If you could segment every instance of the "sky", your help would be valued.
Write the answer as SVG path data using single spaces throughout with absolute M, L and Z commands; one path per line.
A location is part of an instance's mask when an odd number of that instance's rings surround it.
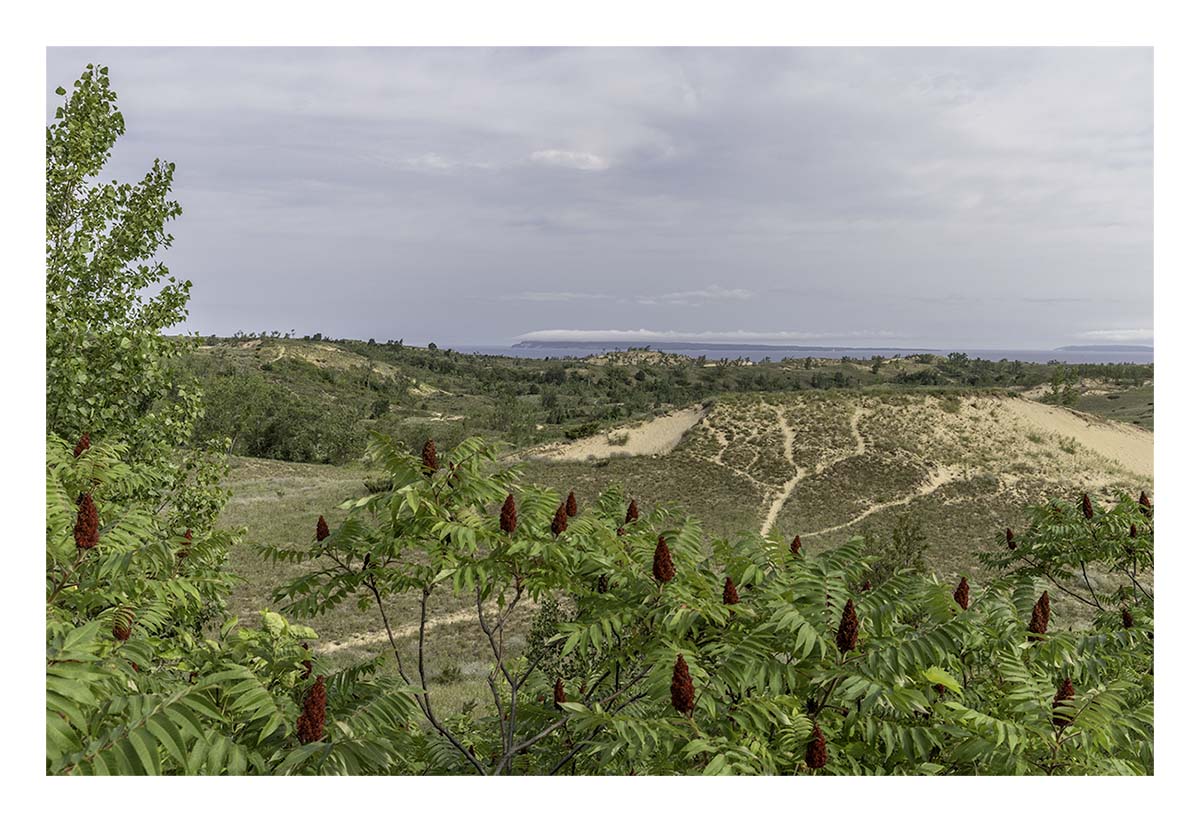
M 509 344 L 523 339 L 674 340 L 952 348 L 1044 348 L 1067 345 L 1153 342 L 1153 53 L 1151 49 L 763 49 L 331 49 L 141 49 L 72 47 L 47 50 L 47 123 L 59 102 L 52 90 L 69 86 L 88 62 L 107 65 L 127 127 L 102 178 L 139 179 L 156 157 L 176 163 L 174 195 L 185 211 L 170 227 L 176 243 L 163 257 L 174 275 L 193 281 L 187 330 L 220 334 L 268 330 L 425 344 Z

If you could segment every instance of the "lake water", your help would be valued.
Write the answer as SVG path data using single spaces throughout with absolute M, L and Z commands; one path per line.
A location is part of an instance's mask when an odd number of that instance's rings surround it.
M 747 358 L 757 362 L 768 358 L 776 362 L 786 358 L 803 358 L 808 356 L 826 359 L 839 359 L 846 356 L 856 359 L 869 359 L 875 356 L 891 357 L 922 353 L 931 353 L 944 356 L 957 349 L 970 357 L 994 361 L 1003 359 L 1039 363 L 1054 361 L 1071 364 L 1129 363 L 1147 364 L 1153 362 L 1153 351 L 1037 350 L 892 348 L 833 348 L 775 347 L 765 348 L 692 345 L 650 344 L 652 350 L 695 357 L 704 356 L 710 360 Z M 589 345 L 523 347 L 494 345 L 450 345 L 445 347 L 458 352 L 535 359 L 581 357 L 612 351 L 624 351 L 631 347 L 630 343 L 612 344 L 598 343 Z

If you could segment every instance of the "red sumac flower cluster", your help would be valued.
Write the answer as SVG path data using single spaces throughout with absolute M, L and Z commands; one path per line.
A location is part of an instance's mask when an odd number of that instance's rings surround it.
M 517 525 L 517 513 L 515 500 L 511 492 L 507 497 L 501 509 L 499 522 L 501 530 L 511 535 L 516 531 Z
M 1049 594 L 1044 591 L 1034 606 L 1029 625 L 1028 632 L 1033 635 L 1035 639 L 1040 639 L 1042 635 L 1046 634 L 1051 614 Z
M 97 547 L 99 540 L 99 522 L 98 511 L 90 494 L 82 494 L 78 504 L 77 517 L 74 529 L 74 539 L 78 549 L 82 551 Z
M 658 583 L 667 583 L 675 576 L 676 572 L 670 551 L 664 538 L 659 536 L 653 559 L 653 574 Z
M 836 643 L 840 652 L 846 653 L 855 649 L 858 641 L 859 623 L 852 599 L 848 599 L 844 607 L 841 619 L 836 636 Z
M 682 655 L 678 655 L 673 672 L 671 686 L 671 698 L 673 707 L 682 714 L 690 715 L 694 709 L 694 688 L 688 666 Z
M 306 744 L 318 741 L 323 737 L 326 714 L 326 707 L 327 695 L 324 675 L 319 675 L 305 698 L 302 711 L 297 721 L 297 733 L 301 743 Z
M 957 604 L 965 611 L 969 606 L 969 585 L 966 577 L 962 577 L 957 587 L 954 592 L 953 597 Z

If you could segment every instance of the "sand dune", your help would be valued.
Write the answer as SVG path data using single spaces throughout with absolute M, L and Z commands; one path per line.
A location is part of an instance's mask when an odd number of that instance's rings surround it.
M 1144 477 L 1153 478 L 1153 461 L 1154 439 L 1152 433 L 1128 424 L 1113 422 L 1059 406 L 1053 406 L 1018 398 L 1009 398 L 1004 401 L 1005 408 L 1018 417 L 1020 421 L 1031 428 L 1075 439 L 1084 447 L 1116 462 L 1126 469 Z
M 619 456 L 661 455 L 670 452 L 680 441 L 686 432 L 699 422 L 704 416 L 703 406 L 696 405 L 667 414 L 635 426 L 618 428 L 569 443 L 543 446 L 526 451 L 521 457 L 532 459 L 573 462 Z

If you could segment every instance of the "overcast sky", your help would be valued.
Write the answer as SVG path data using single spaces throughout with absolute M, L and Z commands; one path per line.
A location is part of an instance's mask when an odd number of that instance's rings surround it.
M 1093 342 L 1152 341 L 1153 59 L 1150 49 L 91 49 L 48 51 L 47 116 L 87 62 L 107 64 L 128 128 L 104 177 L 139 178 L 156 156 L 177 163 L 175 195 L 184 208 L 167 261 L 173 274 L 193 280 L 188 328 L 206 333 L 271 330 L 412 342 L 505 344 L 534 335 L 596 339 L 726 339 L 814 344 L 1034 348 Z

